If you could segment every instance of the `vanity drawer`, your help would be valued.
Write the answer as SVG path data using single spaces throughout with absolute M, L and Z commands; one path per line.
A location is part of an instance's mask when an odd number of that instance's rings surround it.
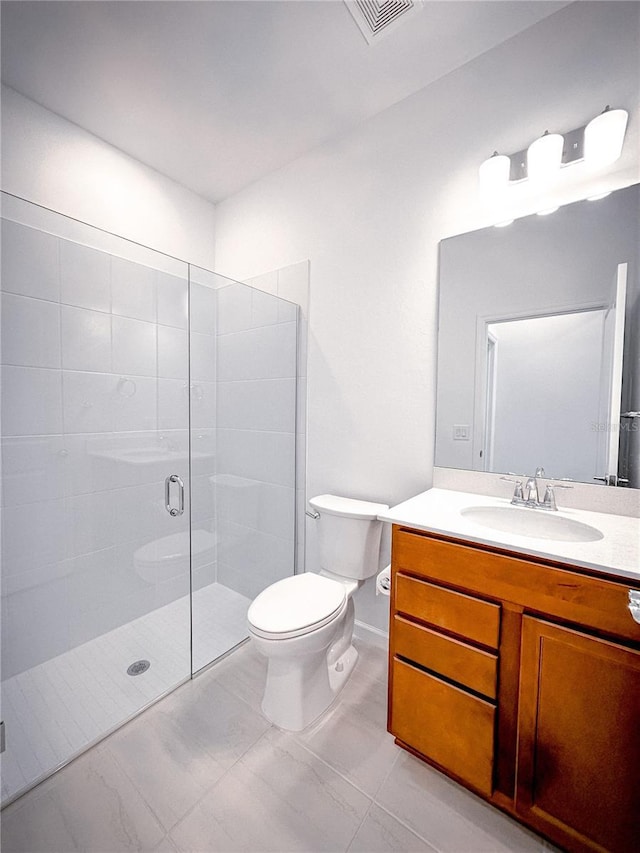
M 491 699 L 496 699 L 497 673 L 497 656 L 409 621 L 401 616 L 394 615 L 392 627 L 392 641 L 395 654 L 408 659 L 416 663 Z
M 497 553 L 485 548 L 445 540 L 425 534 L 409 532 L 394 525 L 393 542 L 393 565 L 399 576 L 404 571 L 427 578 L 433 585 L 443 583 L 465 588 L 471 597 L 476 593 L 515 604 L 527 611 L 540 613 L 617 637 L 640 643 L 640 624 L 634 621 L 629 611 L 629 590 L 640 590 L 638 579 L 608 578 L 578 572 L 570 565 L 538 561 L 513 554 Z
M 393 688 L 391 696 L 391 733 L 426 757 L 487 795 L 492 793 L 495 706 L 410 665 L 394 657 L 393 664 Z
M 493 649 L 497 649 L 499 642 L 500 610 L 499 606 L 398 572 L 395 577 L 395 607 L 398 611 L 426 622 L 432 625 Z

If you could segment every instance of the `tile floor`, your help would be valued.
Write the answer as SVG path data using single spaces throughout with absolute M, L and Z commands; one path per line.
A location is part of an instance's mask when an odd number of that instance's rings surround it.
M 344 851 L 366 853 L 382 851 L 441 851 L 445 853 L 509 853 L 552 849 L 544 841 L 394 745 L 386 730 L 386 662 L 383 650 L 357 641 L 361 658 L 338 703 L 319 722 L 300 734 L 285 733 L 270 725 L 258 711 L 266 664 L 248 643 L 218 665 L 184 685 L 2 812 L 2 853 L 114 853 L 118 851 L 206 851 L 210 853 L 278 851 Z
M 191 671 L 190 642 L 190 598 L 185 596 L 2 682 L 1 705 L 7 733 L 7 749 L 0 759 L 2 803 L 11 799 L 119 724 L 187 678 Z M 217 582 L 197 590 L 193 597 L 193 670 L 197 671 L 228 651 L 247 637 L 246 614 L 251 600 Z M 142 676 L 132 678 L 126 674 L 128 665 L 139 658 L 149 659 L 152 667 Z

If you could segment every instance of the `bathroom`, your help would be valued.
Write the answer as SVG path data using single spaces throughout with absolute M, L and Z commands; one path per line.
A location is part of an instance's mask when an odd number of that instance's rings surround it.
M 101 313 L 98 274 L 72 276 L 60 315 L 89 311 L 109 319 L 114 351 L 91 348 L 92 365 L 73 363 L 72 334 L 62 338 L 62 372 L 116 377 L 106 407 L 82 396 L 74 417 L 96 421 L 64 432 L 71 446 L 52 445 L 57 466 L 72 459 L 79 435 L 91 437 L 91 476 L 113 478 L 101 486 L 86 481 L 87 467 L 40 466 L 39 446 L 28 442 L 16 479 L 3 441 L 3 700 L 7 681 L 71 649 L 177 603 L 174 623 L 160 622 L 151 668 L 128 679 L 136 703 L 80 742 L 62 730 L 68 754 L 26 768 L 1 816 L 3 850 L 523 850 L 595 848 L 509 816 L 397 745 L 387 729 L 387 661 L 390 598 L 376 593 L 375 575 L 391 561 L 391 522 L 384 523 L 376 566 L 354 595 L 357 664 L 334 706 L 298 734 L 266 721 L 260 708 L 267 662 L 247 644 L 246 607 L 268 584 L 320 569 L 319 520 L 308 500 L 326 494 L 395 506 L 434 487 L 510 500 L 515 486 L 499 478 L 545 466 L 550 476 L 581 478 L 554 468 L 555 447 L 493 475 L 466 460 L 474 441 L 452 440 L 452 462 L 439 442 L 443 390 L 454 385 L 442 372 L 438 315 L 442 265 L 458 237 L 516 220 L 630 187 L 640 180 L 639 80 L 640 6 L 637 2 L 425 2 L 369 42 L 343 0 L 312 2 L 2 3 L 2 218 L 55 239 L 63 296 L 66 248 L 87 245 L 110 264 L 110 307 Z M 489 199 L 478 190 L 478 168 L 494 151 L 513 156 L 543 134 L 581 129 L 608 105 L 629 111 L 621 156 L 593 173 L 575 162 L 541 189 L 526 180 Z M 587 485 L 556 491 L 557 505 L 637 519 L 639 491 L 630 429 L 624 475 L 632 489 Z M 15 509 L 48 501 L 75 509 L 73 536 L 97 538 L 94 547 L 56 553 L 38 544 L 57 524 Z M 142 270 L 154 270 L 153 311 L 146 315 L 142 278 L 134 306 L 116 308 L 117 266 L 124 284 Z M 171 342 L 172 365 L 140 369 L 145 340 L 138 322 L 155 338 Z M 29 337 L 32 352 L 21 362 L 3 358 L 3 366 L 44 372 L 45 324 Z M 89 676 L 69 669 L 62 680 L 74 684 L 50 714 L 63 721 Z M 168 577 L 143 547 L 173 536 Z M 4 419 L 15 422 L 19 396 L 3 368 Z M 233 593 L 216 610 L 200 595 L 213 581 Z M 3 324 L 3 350 L 20 350 L 20 330 Z M 176 518 L 165 512 L 165 477 L 172 474 L 167 504 L 180 512 L 182 480 L 187 506 Z M 148 505 L 150 527 L 119 534 Z M 33 531 L 35 563 L 21 562 L 21 544 Z M 48 410 L 44 389 L 33 394 L 36 421 Z M 51 272 L 47 255 L 25 252 L 22 259 Z M 18 735 L 7 723 L 2 771 Z M 127 640 L 125 667 L 147 657 Z M 278 384 L 277 408 L 264 403 L 267 382 Z M 75 569 L 86 553 L 117 558 Z M 179 320 L 162 321 L 161 292 L 173 308 Z M 533 413 L 519 402 L 511 414 L 528 426 Z M 161 418 L 160 385 L 176 390 Z M 6 288 L 9 305 L 37 293 Z M 273 337 L 269 364 L 254 342 Z M 252 397 L 234 396 L 233 383 L 251 385 Z M 103 496 L 118 488 L 127 501 L 109 504 Z M 61 433 L 36 427 L 18 437 Z M 143 396 L 150 381 L 158 381 L 157 397 Z M 9 445 L 18 431 L 2 426 Z M 121 446 L 131 431 L 141 440 Z M 126 411 L 143 398 L 149 407 Z

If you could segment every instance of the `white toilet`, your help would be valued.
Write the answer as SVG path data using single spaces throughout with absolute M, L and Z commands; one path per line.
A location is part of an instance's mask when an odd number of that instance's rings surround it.
M 278 581 L 259 594 L 248 609 L 248 627 L 254 645 L 269 660 L 262 710 L 269 720 L 282 729 L 298 731 L 310 724 L 330 706 L 346 682 L 357 660 L 357 652 L 352 644 L 354 621 L 353 593 L 365 580 L 377 573 L 382 524 L 377 515 L 388 509 L 387 505 L 323 494 L 308 501 L 318 514 L 321 573 L 308 572 Z

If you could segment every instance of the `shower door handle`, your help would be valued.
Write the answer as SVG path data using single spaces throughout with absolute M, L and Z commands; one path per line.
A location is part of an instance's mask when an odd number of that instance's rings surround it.
M 184 484 L 180 476 L 176 474 L 171 474 L 165 480 L 165 507 L 168 513 L 173 517 L 183 514 L 185 505 L 184 496 Z M 179 506 L 176 508 L 171 505 L 171 484 L 177 483 L 179 488 Z

